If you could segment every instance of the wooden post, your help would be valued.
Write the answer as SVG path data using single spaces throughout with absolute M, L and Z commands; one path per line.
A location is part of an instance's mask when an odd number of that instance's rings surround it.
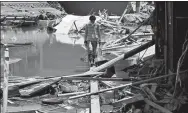
M 99 99 L 100 101 L 99 96 L 98 94 L 96 95 L 91 95 L 91 113 L 100 113 L 100 102 Z M 90 88 L 91 92 L 90 90 L 91 93 L 94 92 L 98 91 L 98 81 L 90 81 Z
M 6 113 L 7 107 L 8 93 L 8 82 L 9 68 L 9 49 L 5 44 L 4 59 L 5 57 L 4 64 L 4 77 L 3 92 L 3 106 L 2 113 Z

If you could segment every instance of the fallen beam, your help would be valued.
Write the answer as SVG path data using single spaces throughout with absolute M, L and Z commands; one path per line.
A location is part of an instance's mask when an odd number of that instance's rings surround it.
M 159 79 L 171 76 L 176 75 L 176 73 L 172 73 L 174 74 L 163 75 L 158 77 L 155 77 L 153 78 L 140 81 L 127 84 L 122 85 L 115 87 L 110 88 L 98 91 L 99 92 L 86 93 L 81 95 L 75 96 L 73 96 L 67 99 L 74 99 L 83 97 L 97 94 L 112 90 L 114 90 L 122 88 L 133 85 L 137 85 L 148 82 Z M 180 72 L 183 73 L 184 73 L 188 71 L 187 69 L 186 71 Z
M 110 67 L 116 63 L 117 62 L 123 59 L 129 58 L 130 57 L 144 50 L 145 49 L 149 48 L 150 46 L 154 45 L 154 42 L 156 41 L 153 40 L 147 43 L 132 50 L 127 52 L 127 53 L 121 55 L 103 64 L 91 70 L 91 71 L 96 72 L 106 69 L 109 67 Z
M 100 78 L 86 77 L 62 77 L 63 80 L 94 80 L 107 81 L 130 81 L 133 79 L 129 78 L 125 78 L 127 79 L 123 78 Z
M 121 103 L 128 104 L 133 103 L 139 101 L 144 100 L 144 99 L 143 95 L 139 94 L 131 97 L 126 97 L 117 101 L 112 103 L 114 105 Z
M 49 86 L 50 86 L 57 83 L 62 79 L 60 78 L 54 80 L 50 79 L 37 84 L 33 85 L 29 87 L 24 88 L 20 90 L 21 96 L 22 97 L 31 97 L 37 95 L 39 93 L 44 93 L 42 92 L 49 88 Z
M 129 2 L 126 7 L 119 20 L 118 19 L 118 23 L 120 23 L 124 16 L 126 14 L 129 7 Z
M 97 75 L 101 75 L 105 73 L 106 72 L 99 72 L 89 71 L 81 74 L 77 74 L 64 76 L 62 77 L 75 77 L 86 76 Z
M 159 110 L 164 113 L 172 113 L 172 112 L 165 108 L 153 102 L 148 99 L 144 99 L 145 102 L 149 105 Z
M 74 92 L 72 93 L 68 93 L 58 94 L 58 97 L 69 96 L 71 96 L 81 94 L 86 93 L 84 92 Z

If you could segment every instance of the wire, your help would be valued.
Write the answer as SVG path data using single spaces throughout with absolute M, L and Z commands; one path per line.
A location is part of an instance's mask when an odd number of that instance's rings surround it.
M 188 50 L 188 44 L 187 42 L 187 46 L 186 43 L 188 40 L 188 39 L 186 40 L 185 41 L 183 45 L 183 49 L 182 47 L 183 50 L 185 46 L 186 45 L 186 47 L 184 51 L 182 53 L 182 54 L 179 59 L 177 65 L 177 69 L 176 76 L 175 87 L 173 95 L 174 98 L 176 94 L 177 85 L 179 81 L 180 83 L 180 87 L 181 85 L 181 81 L 179 76 L 181 75 L 179 75 L 180 67 L 181 67 L 186 54 Z M 185 39 L 187 36 L 188 30 L 187 31 Z

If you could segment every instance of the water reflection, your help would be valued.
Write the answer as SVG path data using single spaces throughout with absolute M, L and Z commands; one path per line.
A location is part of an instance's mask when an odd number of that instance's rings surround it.
M 26 77 L 35 76 L 58 76 L 65 75 L 74 74 L 78 73 L 76 71 L 77 67 L 82 66 L 86 66 L 87 64 L 81 61 L 80 60 L 80 59 L 85 52 L 85 51 L 81 46 L 83 43 L 83 38 L 80 38 L 80 36 L 76 38 L 70 38 L 68 35 L 54 34 L 47 32 L 46 29 L 30 28 L 15 28 L 11 30 L 1 31 L 1 38 L 4 34 L 4 39 L 0 41 L 4 43 L 12 43 L 23 42 L 21 43 L 29 42 L 33 42 L 33 46 L 23 47 L 18 47 L 10 48 L 10 60 L 13 59 L 17 58 L 21 59 L 20 61 L 10 64 L 10 73 L 14 76 L 22 76 Z

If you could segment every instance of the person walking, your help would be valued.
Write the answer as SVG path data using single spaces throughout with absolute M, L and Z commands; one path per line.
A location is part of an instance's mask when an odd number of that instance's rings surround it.
M 91 54 L 92 54 L 93 59 L 93 63 L 94 63 L 94 59 L 97 55 L 96 53 L 97 45 L 100 44 L 101 40 L 100 31 L 100 27 L 96 22 L 95 24 L 96 17 L 93 15 L 92 14 L 89 18 L 90 22 L 87 24 L 86 25 L 85 32 L 84 43 L 86 47 L 88 55 L 88 61 L 91 57 L 90 58 Z M 90 51 L 89 45 L 91 44 L 92 46 L 92 53 Z

